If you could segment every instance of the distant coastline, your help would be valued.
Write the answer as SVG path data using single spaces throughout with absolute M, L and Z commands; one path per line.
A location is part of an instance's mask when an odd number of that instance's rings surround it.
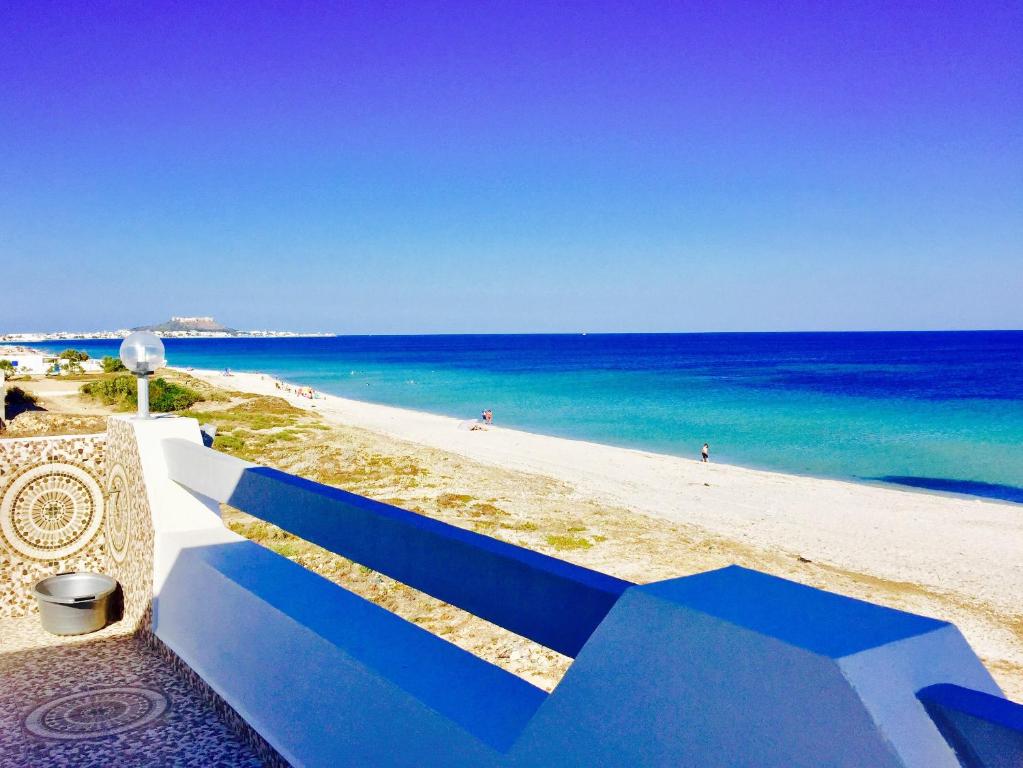
M 133 332 L 146 331 L 156 334 L 164 338 L 194 339 L 199 338 L 220 339 L 227 338 L 257 338 L 328 337 L 335 334 L 319 333 L 308 333 L 274 330 L 259 330 L 241 331 L 218 322 L 213 316 L 182 316 L 178 315 L 160 323 L 123 329 L 84 332 L 80 331 L 30 332 L 0 334 L 0 343 L 5 342 L 32 343 L 36 342 L 110 340 L 124 338 Z
M 111 331 L 79 332 L 62 331 L 54 332 L 18 333 L 0 334 L 0 343 L 18 344 L 54 341 L 81 341 L 122 339 L 132 333 L 132 329 L 119 329 Z M 186 331 L 162 331 L 157 334 L 163 338 L 215 339 L 238 338 L 328 338 L 337 335 L 332 333 L 265 330 L 214 332 L 188 330 Z

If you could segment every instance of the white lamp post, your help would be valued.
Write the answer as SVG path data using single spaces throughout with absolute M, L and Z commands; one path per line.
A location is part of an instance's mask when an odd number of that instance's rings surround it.
M 129 371 L 137 377 L 138 418 L 149 419 L 149 390 L 148 377 L 154 374 L 157 369 L 165 364 L 164 343 L 154 334 L 147 331 L 136 331 L 127 336 L 120 346 L 119 355 L 122 362 Z

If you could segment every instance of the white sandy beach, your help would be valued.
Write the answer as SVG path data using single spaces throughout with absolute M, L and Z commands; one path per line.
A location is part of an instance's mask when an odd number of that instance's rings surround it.
M 846 570 L 968 597 L 1007 615 L 1020 614 L 1023 592 L 1023 514 L 1017 505 L 748 469 L 529 433 L 492 425 L 487 431 L 470 431 L 457 419 L 325 395 L 315 401 L 276 389 L 273 377 L 239 372 L 229 377 L 214 371 L 189 372 L 219 387 L 284 397 L 298 407 L 316 411 L 328 420 L 451 452 L 489 465 L 548 476 L 573 485 L 577 494 L 653 516 L 663 517 L 759 548 L 789 553 Z

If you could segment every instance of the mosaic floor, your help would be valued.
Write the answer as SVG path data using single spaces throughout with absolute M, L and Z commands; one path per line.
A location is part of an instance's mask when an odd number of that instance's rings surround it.
M 255 768 L 263 764 L 199 695 L 154 652 L 116 625 L 86 636 L 59 638 L 43 632 L 36 616 L 18 619 L 0 619 L 0 765 L 9 768 L 161 766 Z

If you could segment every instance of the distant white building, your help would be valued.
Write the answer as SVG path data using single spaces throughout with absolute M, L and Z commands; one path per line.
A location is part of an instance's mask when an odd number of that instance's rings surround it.
M 210 324 L 214 323 L 214 318 L 211 316 L 196 316 L 192 317 L 182 316 L 172 316 L 171 322 L 186 324 Z

